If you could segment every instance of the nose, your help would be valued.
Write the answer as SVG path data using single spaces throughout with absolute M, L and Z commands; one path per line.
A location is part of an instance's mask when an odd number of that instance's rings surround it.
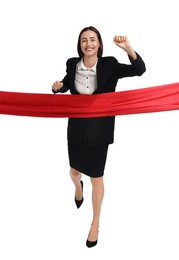
M 90 41 L 88 39 L 86 42 L 86 46 L 89 46 L 90 45 Z

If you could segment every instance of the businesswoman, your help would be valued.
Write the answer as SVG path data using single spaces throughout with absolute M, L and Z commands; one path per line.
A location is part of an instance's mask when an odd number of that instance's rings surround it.
M 124 77 L 141 76 L 146 70 L 144 62 L 137 52 L 133 50 L 126 36 L 114 36 L 113 40 L 116 45 L 125 51 L 129 58 L 129 64 L 125 64 L 119 63 L 115 57 L 102 57 L 103 51 L 103 42 L 100 32 L 92 25 L 81 30 L 78 38 L 77 49 L 79 57 L 69 58 L 66 64 L 66 76 L 60 81 L 55 81 L 52 86 L 52 91 L 55 93 L 61 92 L 62 93 L 69 91 L 73 94 L 97 94 L 110 92 L 114 92 L 117 84 L 118 80 Z M 103 178 L 107 156 L 108 148 L 109 144 L 112 144 L 114 140 L 114 136 L 115 116 L 108 116 L 110 117 L 90 118 L 69 118 L 67 134 L 70 171 L 70 175 L 75 187 L 75 202 L 78 209 L 83 203 L 83 188 L 82 173 L 90 177 L 92 186 L 92 196 L 93 216 L 86 242 L 86 247 L 92 247 L 96 245 L 98 240 L 98 235 L 101 207 L 104 194 L 104 187 Z

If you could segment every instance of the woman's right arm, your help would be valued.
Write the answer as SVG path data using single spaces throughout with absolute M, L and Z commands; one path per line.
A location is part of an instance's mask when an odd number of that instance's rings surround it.
M 66 63 L 66 74 L 64 78 L 60 81 L 55 81 L 52 86 L 52 90 L 54 94 L 60 92 L 60 93 L 64 93 L 68 91 L 69 90 L 70 78 L 70 73 L 71 63 L 70 63 L 72 59 L 68 59 Z

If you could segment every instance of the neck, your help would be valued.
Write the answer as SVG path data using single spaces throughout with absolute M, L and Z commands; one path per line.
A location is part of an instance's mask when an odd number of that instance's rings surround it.
M 96 56 L 94 57 L 88 57 L 84 56 L 83 59 L 83 60 L 85 67 L 90 68 L 91 68 L 95 65 L 97 61 L 97 57 Z

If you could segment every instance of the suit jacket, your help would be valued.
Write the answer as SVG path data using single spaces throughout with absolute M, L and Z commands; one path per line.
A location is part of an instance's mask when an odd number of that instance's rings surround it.
M 109 117 L 87 118 L 69 118 L 68 123 L 68 127 L 67 136 L 68 142 L 77 145 L 81 145 L 85 142 L 90 146 L 106 145 L 110 144 L 114 142 L 114 135 L 115 119 L 114 115 Z M 123 64 L 118 62 L 116 58 L 112 57 L 99 57 L 97 64 L 97 88 L 93 94 L 105 93 L 110 92 L 114 92 L 119 79 L 125 77 L 140 76 L 146 71 L 145 64 L 141 57 L 137 53 L 137 59 L 133 60 L 129 56 L 130 64 Z M 63 93 L 70 90 L 71 94 L 79 94 L 75 88 L 74 85 L 76 69 L 77 64 L 82 57 L 77 58 L 71 58 L 67 60 L 66 67 L 66 75 L 62 80 L 64 84 L 62 88 L 58 92 Z

